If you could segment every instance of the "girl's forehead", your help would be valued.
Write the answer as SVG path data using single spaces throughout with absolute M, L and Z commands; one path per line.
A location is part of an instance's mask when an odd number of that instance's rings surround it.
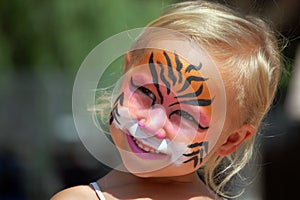
M 207 85 L 207 80 L 211 79 L 200 72 L 205 67 L 201 61 L 197 64 L 192 64 L 187 61 L 179 55 L 174 52 L 170 52 L 166 50 L 158 49 L 145 49 L 139 57 L 139 61 L 134 63 L 134 67 L 140 67 L 146 69 L 153 68 L 158 72 L 156 72 L 160 78 L 163 77 L 163 79 L 169 79 L 167 81 L 171 82 L 173 87 L 181 87 L 184 85 L 188 88 L 193 90 L 194 92 L 198 91 L 200 86 L 202 89 L 201 98 L 212 98 Z

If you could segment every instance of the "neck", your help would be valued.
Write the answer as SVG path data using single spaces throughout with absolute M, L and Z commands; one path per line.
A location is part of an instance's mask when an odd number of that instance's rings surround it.
M 135 191 L 131 194 L 142 195 L 151 194 L 164 195 L 169 194 L 168 192 L 176 190 L 181 194 L 185 194 L 186 191 L 189 191 L 188 195 L 193 196 L 206 196 L 215 197 L 215 195 L 201 180 L 198 176 L 197 172 L 181 176 L 165 177 L 150 177 L 144 178 L 136 176 L 128 172 L 121 171 L 113 170 L 108 174 L 97 182 L 104 191 L 109 191 L 115 195 L 123 191 L 124 193 L 128 194 L 128 191 Z M 136 191 L 142 191 L 144 193 L 136 193 Z M 131 198 L 127 197 L 130 199 L 134 199 L 133 197 Z M 168 189 L 166 191 L 166 185 Z
M 196 172 L 189 174 L 180 176 L 166 177 L 157 177 L 141 178 L 147 181 L 157 182 L 168 183 L 168 182 L 173 183 L 194 183 L 199 182 L 200 179 L 199 178 Z
M 130 184 L 137 183 L 141 184 L 144 183 L 150 184 L 153 183 L 159 183 L 166 184 L 164 183 L 175 184 L 197 184 L 202 183 L 202 182 L 198 176 L 197 172 L 196 172 L 189 174 L 180 176 L 166 177 L 140 177 L 130 173 L 116 170 L 112 170 L 106 178 L 106 183 L 110 182 L 111 184 L 108 185 Z

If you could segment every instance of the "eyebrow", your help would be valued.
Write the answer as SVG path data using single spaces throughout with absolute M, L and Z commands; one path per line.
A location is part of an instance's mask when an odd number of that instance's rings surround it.
M 201 99 L 191 100 L 187 100 L 175 102 L 169 105 L 169 107 L 179 104 L 186 104 L 194 106 L 207 106 L 211 105 L 212 102 L 214 98 L 212 99 Z

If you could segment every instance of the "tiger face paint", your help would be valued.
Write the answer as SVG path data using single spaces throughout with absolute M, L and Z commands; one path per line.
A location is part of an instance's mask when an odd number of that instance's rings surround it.
M 112 136 L 115 142 L 118 147 L 133 154 L 128 160 L 128 155 L 122 157 L 124 163 L 131 168 L 132 160 L 135 159 L 140 161 L 140 165 L 144 162 L 150 164 L 150 160 L 155 162 L 159 161 L 173 165 L 180 166 L 187 166 L 194 169 L 199 167 L 208 151 L 209 141 L 206 140 L 207 131 L 210 127 L 211 115 L 211 108 L 214 98 L 210 93 L 206 81 L 210 78 L 204 76 L 200 73 L 203 66 L 201 62 L 197 65 L 190 64 L 178 55 L 164 50 L 150 49 L 146 49 L 139 61 L 134 64 L 126 74 L 123 79 L 119 94 L 114 103 L 110 120 Z

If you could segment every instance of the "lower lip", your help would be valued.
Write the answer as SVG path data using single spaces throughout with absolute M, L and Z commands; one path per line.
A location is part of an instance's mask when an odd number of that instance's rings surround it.
M 128 134 L 126 134 L 127 139 L 130 147 L 133 153 L 138 157 L 143 158 L 141 159 L 156 160 L 161 160 L 166 158 L 168 156 L 165 154 L 158 154 L 147 152 L 138 147 L 134 141 L 133 140 L 132 136 L 131 136 Z

